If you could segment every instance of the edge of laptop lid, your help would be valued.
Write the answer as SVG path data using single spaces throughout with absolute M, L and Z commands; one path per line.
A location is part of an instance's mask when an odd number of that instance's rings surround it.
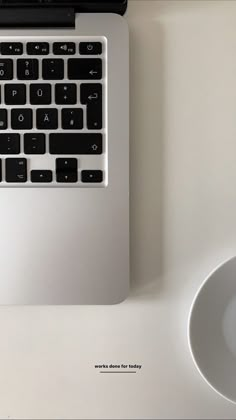
M 5 8 L 59 8 L 57 7 L 66 8 L 73 8 L 76 13 L 80 12 L 89 13 L 116 13 L 122 15 L 126 12 L 128 0 L 65 0 L 0 0 L 0 8 L 4 9 Z
M 75 27 L 75 13 L 114 13 L 122 15 L 124 14 L 127 8 L 128 0 L 97 0 L 96 2 L 92 0 L 15 0 L 0 0 L 0 28 L 41 27 L 65 27 Z

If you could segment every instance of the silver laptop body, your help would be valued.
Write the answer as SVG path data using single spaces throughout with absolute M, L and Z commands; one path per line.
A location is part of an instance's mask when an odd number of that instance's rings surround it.
M 127 23 L 123 17 L 116 13 L 91 13 L 75 13 L 75 27 L 42 28 L 32 27 L 0 27 L 0 79 L 1 93 L 0 116 L 0 148 L 1 170 L 0 195 L 0 304 L 26 304 L 31 305 L 60 304 L 116 304 L 127 298 L 129 287 L 129 47 Z M 97 122 L 96 99 L 102 94 L 102 122 Z M 67 89 L 77 97 L 67 103 Z M 62 61 L 53 60 L 63 60 L 63 79 L 59 71 Z M 101 49 L 97 52 L 91 53 L 94 46 Z M 59 79 L 54 79 L 54 73 L 58 74 Z M 42 52 L 42 57 L 37 49 L 38 45 Z M 89 108 L 91 101 L 95 108 Z M 29 121 L 32 117 L 32 129 Z

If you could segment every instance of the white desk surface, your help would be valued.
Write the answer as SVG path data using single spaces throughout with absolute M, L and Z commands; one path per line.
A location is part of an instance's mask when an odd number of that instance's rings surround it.
M 205 384 L 193 365 L 187 346 L 186 327 L 189 308 L 195 292 L 206 275 L 219 263 L 236 253 L 236 1 L 135 1 L 131 0 L 128 15 L 131 39 L 131 235 L 132 257 L 132 289 L 130 297 L 124 304 L 112 307 L 94 307 L 0 308 L 0 418 L 29 419 L 140 419 L 189 418 L 236 419 L 236 406 L 220 397 Z M 144 367 L 135 375 L 101 375 L 94 368 L 94 363 L 141 363 Z

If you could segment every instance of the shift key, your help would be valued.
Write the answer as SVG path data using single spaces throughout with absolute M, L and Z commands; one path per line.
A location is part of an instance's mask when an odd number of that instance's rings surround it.
M 49 146 L 50 154 L 61 155 L 99 155 L 103 153 L 103 138 L 102 134 L 96 133 L 61 133 L 57 134 L 51 133 L 49 139 Z

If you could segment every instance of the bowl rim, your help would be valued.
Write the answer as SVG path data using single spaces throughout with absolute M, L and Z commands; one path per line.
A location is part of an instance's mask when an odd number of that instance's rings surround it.
M 198 288 L 194 295 L 194 297 L 191 304 L 189 312 L 187 326 L 187 333 L 188 345 L 191 356 L 195 366 L 200 375 L 209 386 L 213 390 L 219 395 L 231 403 L 236 404 L 236 399 L 232 399 L 216 388 L 209 381 L 206 377 L 204 373 L 199 366 L 195 356 L 191 340 L 191 323 L 193 315 L 194 308 L 197 300 L 200 295 L 203 291 L 207 283 L 214 274 L 221 268 L 227 264 L 234 260 L 236 260 L 236 255 L 233 255 L 217 265 L 206 277 Z

